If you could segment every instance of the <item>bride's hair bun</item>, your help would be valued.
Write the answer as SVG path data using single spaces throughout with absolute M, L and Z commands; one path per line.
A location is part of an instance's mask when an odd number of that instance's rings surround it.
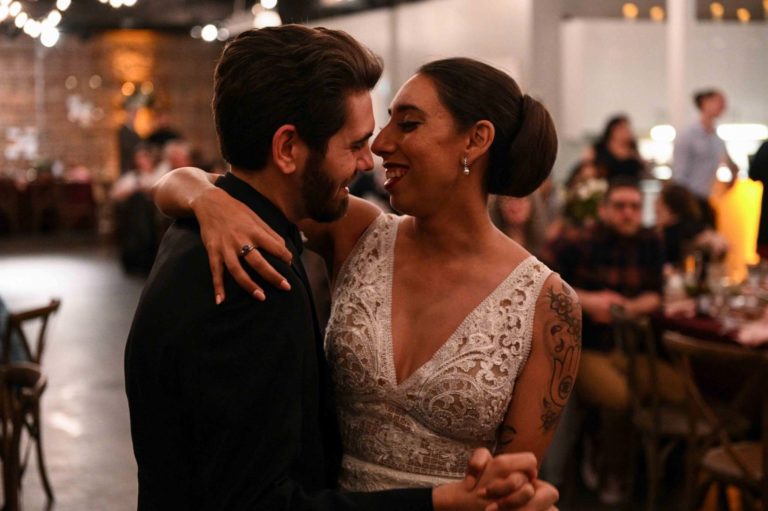
M 553 122 L 546 108 L 538 101 L 522 93 L 516 82 L 505 73 L 491 66 L 469 58 L 452 58 L 430 62 L 419 69 L 419 73 L 429 77 L 435 84 L 440 100 L 453 116 L 459 128 L 465 131 L 480 120 L 488 120 L 494 125 L 496 134 L 489 152 L 490 157 L 486 177 L 486 188 L 489 193 L 521 197 L 532 193 L 550 174 L 557 152 L 557 137 Z

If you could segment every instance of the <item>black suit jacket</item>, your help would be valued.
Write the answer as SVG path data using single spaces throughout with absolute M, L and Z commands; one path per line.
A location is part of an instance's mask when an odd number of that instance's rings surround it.
M 273 289 L 252 272 L 252 276 L 268 292 L 265 303 L 253 299 L 226 274 L 226 302 L 216 307 L 207 256 L 195 220 L 178 220 L 167 232 L 141 298 L 127 342 L 125 358 L 126 383 L 135 456 L 138 462 L 139 510 L 199 509 L 204 510 L 431 510 L 430 489 L 399 490 L 376 493 L 341 493 L 333 490 L 340 454 L 331 389 L 309 288 L 299 256 L 302 244 L 298 230 L 273 204 L 247 184 L 229 173 L 216 184 L 259 214 L 285 241 L 295 258 L 291 266 L 266 254 L 268 261 L 289 280 L 293 290 L 287 292 Z

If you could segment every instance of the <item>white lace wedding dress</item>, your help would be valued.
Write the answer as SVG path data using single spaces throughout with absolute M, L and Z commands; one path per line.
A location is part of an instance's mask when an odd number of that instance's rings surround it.
M 367 230 L 340 271 L 334 291 L 331 315 L 326 333 L 326 351 L 333 373 L 344 453 L 340 483 L 342 489 L 350 491 L 370 491 L 401 487 L 431 486 L 463 478 L 468 459 L 475 448 L 486 447 L 493 451 L 497 431 L 507 411 L 517 376 L 523 368 L 530 350 L 535 303 L 543 283 L 551 271 L 532 256 L 525 260 L 477 307 L 471 312 L 433 358 L 400 384 L 396 382 L 391 339 L 391 306 L 394 244 L 400 219 L 392 215 L 380 215 Z

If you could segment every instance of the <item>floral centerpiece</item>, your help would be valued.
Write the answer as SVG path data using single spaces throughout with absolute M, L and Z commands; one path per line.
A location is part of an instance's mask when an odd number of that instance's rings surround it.
M 584 226 L 593 224 L 597 220 L 599 206 L 608 188 L 608 184 L 606 180 L 597 178 L 590 178 L 576 184 L 575 186 L 566 192 L 566 198 L 564 212 L 566 219 L 577 225 Z

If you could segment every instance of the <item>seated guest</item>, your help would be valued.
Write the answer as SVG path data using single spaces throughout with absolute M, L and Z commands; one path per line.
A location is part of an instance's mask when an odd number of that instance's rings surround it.
M 705 250 L 716 258 L 722 256 L 727 248 L 727 244 L 724 239 L 711 229 L 704 221 L 699 202 L 695 195 L 682 185 L 671 182 L 665 185 L 656 204 L 656 216 L 657 226 L 663 237 L 665 249 L 665 262 L 674 266 L 681 266 L 686 256 L 697 250 Z
M 583 348 L 576 388 L 580 402 L 608 412 L 602 414 L 599 437 L 603 443 L 601 464 L 608 476 L 601 491 L 601 499 L 610 504 L 622 500 L 623 482 L 620 476 L 626 472 L 629 455 L 621 449 L 626 443 L 627 413 L 631 399 L 627 378 L 627 360 L 613 344 L 611 306 L 620 306 L 630 315 L 651 314 L 661 306 L 662 272 L 664 259 L 662 241 L 654 231 L 641 226 L 642 195 L 636 180 L 621 179 L 611 183 L 599 207 L 597 223 L 588 227 L 566 228 L 560 238 L 552 242 L 548 248 L 549 263 L 574 287 L 583 306 Z M 678 402 L 684 398 L 683 382 L 669 365 L 661 364 L 658 368 L 659 387 L 668 400 Z M 647 387 L 649 380 L 647 364 L 644 371 L 641 363 L 638 385 Z
M 153 263 L 159 243 L 158 222 L 158 213 L 151 197 L 151 188 L 161 176 L 155 170 L 155 162 L 152 151 L 147 145 L 139 145 L 135 151 L 134 168 L 119 178 L 109 194 L 115 202 L 116 233 L 121 253 L 121 262 L 124 270 L 129 273 L 148 273 Z
M 600 165 L 604 166 L 606 170 L 606 176 L 609 180 L 620 177 L 638 179 L 643 175 L 645 165 L 639 154 L 636 140 L 629 119 L 626 115 L 616 115 L 608 121 L 601 136 L 587 153 L 586 159 Z
M 656 217 L 657 225 L 663 236 L 665 247 L 665 262 L 675 265 L 681 264 L 685 256 L 692 251 L 695 237 L 705 229 L 699 204 L 695 196 L 684 186 L 674 183 L 668 183 L 663 189 L 656 203 Z
M 495 225 L 507 236 L 535 255 L 540 255 L 545 239 L 545 223 L 541 213 L 542 205 L 540 197 L 535 193 L 524 197 L 498 196 L 494 197 L 489 206 L 491 217 Z

